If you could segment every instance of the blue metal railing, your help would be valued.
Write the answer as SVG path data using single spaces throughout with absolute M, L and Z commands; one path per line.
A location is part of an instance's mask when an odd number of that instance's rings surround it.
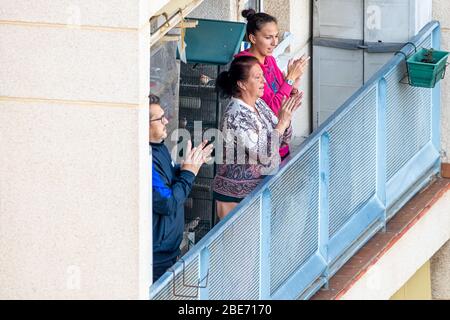
M 440 170 L 440 88 L 438 84 L 434 89 L 415 88 L 401 82 L 406 73 L 403 55 L 394 55 L 392 59 L 361 88 L 305 141 L 289 162 L 283 165 L 275 175 L 268 178 L 175 265 L 172 272 L 165 273 L 150 289 L 151 299 L 305 299 L 312 295 L 368 240 L 383 227 L 392 216 Z M 411 41 L 417 46 L 440 48 L 440 28 L 438 22 L 431 22 Z M 402 51 L 406 54 L 412 53 L 413 45 L 406 45 Z

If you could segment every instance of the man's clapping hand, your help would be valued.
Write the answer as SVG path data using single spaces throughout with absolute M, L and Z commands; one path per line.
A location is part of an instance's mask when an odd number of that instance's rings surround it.
M 186 170 L 191 171 L 196 176 L 198 172 L 203 164 L 211 160 L 211 155 L 213 148 L 213 144 L 206 145 L 209 141 L 205 140 L 198 146 L 192 149 L 192 144 L 190 140 L 187 142 L 186 157 L 184 162 L 182 163 L 181 170 Z

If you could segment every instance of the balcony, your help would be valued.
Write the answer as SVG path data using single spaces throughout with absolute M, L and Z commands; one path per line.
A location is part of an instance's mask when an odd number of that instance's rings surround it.
M 415 88 L 404 83 L 405 71 L 404 55 L 397 54 L 306 140 L 293 154 L 290 160 L 282 165 L 276 174 L 269 177 L 231 213 L 215 227 L 169 271 L 150 287 L 150 297 L 156 299 L 310 299 L 366 243 L 392 219 L 400 209 L 440 171 L 440 85 L 432 89 Z M 418 47 L 440 48 L 440 28 L 438 22 L 431 22 L 411 41 Z M 415 49 L 408 43 L 401 51 L 407 55 Z

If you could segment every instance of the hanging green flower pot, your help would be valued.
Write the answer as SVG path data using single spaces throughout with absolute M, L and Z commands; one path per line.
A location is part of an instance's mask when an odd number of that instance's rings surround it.
M 416 87 L 434 88 L 437 82 L 444 78 L 447 65 L 447 61 L 449 54 L 449 52 L 423 48 L 407 59 L 407 67 L 409 79 L 409 84 Z

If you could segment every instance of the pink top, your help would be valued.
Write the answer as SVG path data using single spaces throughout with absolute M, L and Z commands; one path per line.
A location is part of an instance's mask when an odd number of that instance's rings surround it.
M 278 116 L 282 103 L 284 97 L 290 97 L 293 88 L 285 80 L 283 74 L 277 65 L 275 58 L 272 56 L 266 56 L 264 64 L 260 64 L 265 78 L 264 93 L 261 98 L 265 101 L 272 111 Z M 289 145 L 282 145 L 280 148 L 280 156 L 283 157 L 289 153 Z M 244 56 L 255 56 L 247 50 L 239 52 L 235 57 Z

